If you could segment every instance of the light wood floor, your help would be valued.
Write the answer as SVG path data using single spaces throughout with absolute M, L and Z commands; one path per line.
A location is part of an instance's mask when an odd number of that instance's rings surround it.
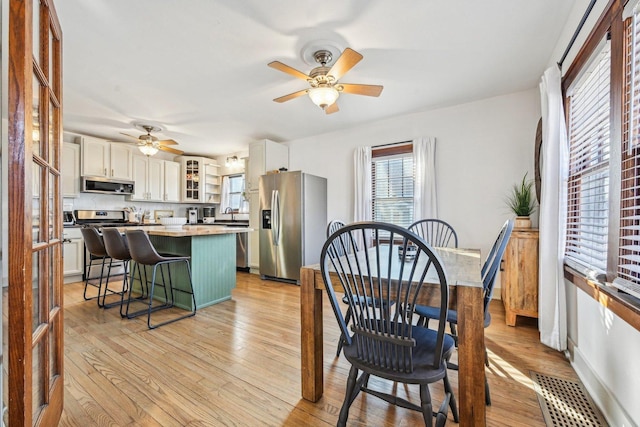
M 237 287 L 233 292 L 233 299 L 198 311 L 196 316 L 149 332 L 144 319 L 122 320 L 117 308 L 97 309 L 95 301 L 82 300 L 82 283 L 65 285 L 65 406 L 60 426 L 308 426 L 335 425 L 344 394 L 348 365 L 344 357 L 334 358 L 339 334 L 328 301 L 324 308 L 325 340 L 325 394 L 319 402 L 311 403 L 300 398 L 300 343 L 299 286 L 261 280 L 255 275 L 238 273 Z M 530 370 L 574 380 L 576 375 L 562 355 L 540 344 L 534 319 L 519 318 L 517 328 L 506 326 L 500 301 L 492 303 L 492 325 L 485 331 L 491 366 L 487 369 L 493 403 L 487 410 L 488 426 L 545 426 L 529 374 Z M 372 396 L 361 394 L 352 405 L 349 418 L 349 426 L 410 426 L 423 425 L 420 413 L 392 406 Z M 419 402 L 418 390 L 397 385 L 398 393 Z M 442 383 L 432 386 L 433 402 L 438 405 L 442 398 Z M 396 387 L 391 383 L 371 379 L 370 384 L 385 389 Z M 457 392 L 457 372 L 451 372 L 452 384 Z

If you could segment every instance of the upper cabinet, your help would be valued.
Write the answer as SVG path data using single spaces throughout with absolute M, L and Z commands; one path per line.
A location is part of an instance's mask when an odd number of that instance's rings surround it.
M 135 185 L 135 193 L 129 197 L 129 200 L 134 200 L 164 202 L 180 202 L 179 182 L 180 178 L 180 163 L 152 157 L 133 155 L 133 170 Z
M 72 197 L 74 198 L 79 196 L 80 192 L 80 145 L 73 143 L 63 142 L 61 156 L 61 184 L 63 197 L 67 198 Z
M 246 176 L 246 184 L 248 191 L 257 191 L 259 186 L 259 178 L 268 171 L 272 170 L 276 170 L 289 167 L 289 155 L 287 146 L 268 140 L 262 140 L 251 143 L 249 146 L 248 170 Z
M 179 156 L 174 160 L 179 160 L 181 165 L 180 169 L 182 174 L 180 181 L 182 189 L 181 202 L 190 203 L 219 203 L 220 193 L 220 177 L 218 173 L 218 165 L 216 161 L 208 158 L 191 156 Z
M 165 161 L 164 164 L 164 202 L 180 202 L 180 176 L 181 166 L 179 162 Z
M 83 136 L 81 138 L 82 153 L 81 172 L 82 176 L 91 176 L 111 178 L 129 180 L 133 180 L 133 153 L 128 145 L 121 143 L 114 143 L 93 137 Z

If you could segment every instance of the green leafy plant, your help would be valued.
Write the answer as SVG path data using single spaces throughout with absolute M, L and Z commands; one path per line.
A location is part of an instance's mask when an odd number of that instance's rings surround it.
M 533 184 L 533 180 L 527 180 L 527 174 L 526 172 L 520 184 L 514 184 L 511 194 L 507 198 L 507 204 L 512 211 L 518 216 L 529 216 L 535 211 L 535 201 L 532 188 Z

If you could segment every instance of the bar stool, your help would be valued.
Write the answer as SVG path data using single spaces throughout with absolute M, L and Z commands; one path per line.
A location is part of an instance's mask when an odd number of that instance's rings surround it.
M 151 286 L 148 294 L 149 302 L 147 308 L 133 313 L 128 312 L 131 299 L 131 294 L 132 286 L 129 287 L 129 296 L 126 310 L 127 318 L 137 317 L 146 313 L 147 317 L 147 326 L 151 329 L 189 317 L 196 315 L 196 304 L 192 281 L 189 256 L 163 256 L 157 253 L 147 234 L 142 230 L 126 230 L 126 236 L 132 260 L 137 264 L 134 267 L 146 266 L 153 267 L 152 273 Z M 151 324 L 151 314 L 156 311 L 173 307 L 175 300 L 175 292 L 181 292 L 191 295 L 193 310 L 184 315 L 155 324 Z M 185 263 L 187 269 L 189 290 L 177 289 L 173 285 L 169 265 L 173 263 Z M 161 286 L 164 290 L 165 299 L 164 304 L 153 306 L 153 299 L 155 286 Z M 156 283 L 157 270 L 160 266 L 161 283 Z M 168 280 L 165 279 L 165 269 L 168 276 Z
M 121 232 L 114 228 L 106 228 L 102 230 L 103 240 L 107 255 L 111 258 L 108 271 L 108 277 L 111 273 L 112 264 L 114 260 L 122 262 L 124 273 L 122 289 L 119 293 L 121 296 L 120 300 L 109 304 L 105 304 L 106 292 L 103 295 L 102 303 L 105 308 L 118 305 L 120 306 L 120 313 L 123 318 L 127 314 L 123 312 L 124 298 L 129 289 L 130 281 L 128 276 L 131 257 L 126 238 Z M 146 298 L 146 293 L 144 292 L 140 298 Z
M 107 276 L 104 291 L 104 295 L 101 302 L 100 298 L 102 294 L 102 289 L 105 263 L 108 259 L 111 266 L 112 260 L 106 251 L 102 237 L 94 227 L 81 228 L 81 232 L 83 236 L 85 246 L 89 254 L 89 263 L 85 265 L 86 269 L 85 276 L 85 286 L 83 296 L 85 300 L 97 299 L 98 307 L 104 307 L 104 297 L 107 293 L 114 294 L 119 293 L 108 289 L 110 274 L 110 267 Z M 93 280 L 99 277 L 90 277 L 91 273 L 91 268 L 95 265 L 99 265 L 95 261 L 100 263 L 99 285 L 89 282 Z M 89 285 L 99 288 L 97 297 L 87 297 L 87 289 Z

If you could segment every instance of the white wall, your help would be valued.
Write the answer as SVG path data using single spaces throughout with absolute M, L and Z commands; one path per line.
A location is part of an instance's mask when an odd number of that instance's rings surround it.
M 567 329 L 572 364 L 589 393 L 612 426 L 634 426 L 640 424 L 640 366 L 637 361 L 640 350 L 640 332 L 639 332 L 570 282 L 566 282 L 567 298 Z M 589 0 L 578 0 L 549 62 L 549 66 L 555 64 L 560 58 L 587 7 Z M 563 73 L 567 71 L 572 61 L 608 2 L 597 2 L 562 67 Z
M 540 114 L 538 88 L 526 91 L 447 108 L 407 115 L 355 128 L 290 142 L 290 170 L 300 170 L 328 178 L 328 219 L 353 220 L 353 152 L 355 147 L 366 145 L 371 146 L 409 140 L 421 136 L 434 136 L 436 140 L 436 169 L 439 217 L 448 222 L 457 230 L 460 247 L 481 248 L 486 255 L 504 221 L 513 216 L 503 201 L 513 184 L 521 180 L 526 171 L 533 178 L 534 160 L 533 156 L 536 127 Z M 493 296 L 499 296 L 499 290 Z

